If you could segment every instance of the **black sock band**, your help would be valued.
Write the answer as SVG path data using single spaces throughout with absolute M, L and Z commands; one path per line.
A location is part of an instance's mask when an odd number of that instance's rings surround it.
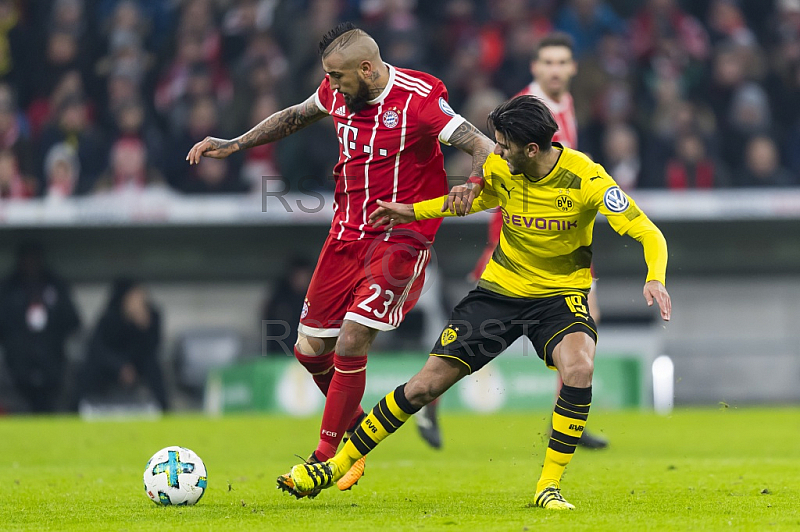
M 394 392 L 394 397 L 395 401 L 400 408 L 405 412 L 410 415 L 417 413 L 421 408 L 414 407 L 407 399 L 404 391 L 406 383 L 405 384 L 398 386 Z

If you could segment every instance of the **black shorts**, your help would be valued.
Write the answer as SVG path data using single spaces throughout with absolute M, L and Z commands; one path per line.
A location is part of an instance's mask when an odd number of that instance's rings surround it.
M 544 360 L 548 367 L 554 368 L 552 354 L 555 347 L 566 334 L 579 331 L 585 332 L 597 343 L 596 324 L 588 312 L 586 293 L 579 291 L 570 292 L 555 296 L 539 298 L 516 298 L 505 296 L 479 287 L 474 289 L 456 305 L 446 326 L 431 353 L 436 356 L 456 359 L 466 364 L 471 373 L 480 369 L 496 357 L 521 336 L 528 336 L 539 357 Z

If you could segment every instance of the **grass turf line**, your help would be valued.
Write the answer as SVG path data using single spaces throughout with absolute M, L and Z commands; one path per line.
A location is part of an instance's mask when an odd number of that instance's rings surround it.
M 189 530 L 262 530 L 266 529 L 347 530 L 532 530 L 545 524 L 591 530 L 800 530 L 800 409 L 729 409 L 682 409 L 667 418 L 640 412 L 593 412 L 588 427 L 610 438 L 611 448 L 597 452 L 579 449 L 562 482 L 564 496 L 579 508 L 574 512 L 556 513 L 530 507 L 545 448 L 548 413 L 488 415 L 443 414 L 445 448 L 440 452 L 426 448 L 411 422 L 376 449 L 368 459 L 366 476 L 352 492 L 325 491 L 315 500 L 297 500 L 276 490 L 274 478 L 298 461 L 292 454 L 307 455 L 315 445 L 318 420 L 255 415 L 210 419 L 199 417 L 168 417 L 158 421 L 86 423 L 72 417 L 0 418 L 0 529 L 16 530 L 156 530 L 159 526 Z M 204 459 L 209 471 L 209 489 L 196 508 L 159 508 L 144 495 L 141 477 L 146 461 L 155 451 L 170 444 L 192 448 Z

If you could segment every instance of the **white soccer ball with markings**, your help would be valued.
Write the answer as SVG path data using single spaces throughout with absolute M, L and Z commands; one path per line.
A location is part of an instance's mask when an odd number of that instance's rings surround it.
M 205 465 L 198 455 L 187 448 L 176 446 L 172 446 L 160 450 L 148 461 L 144 473 L 144 486 L 147 496 L 157 504 L 162 505 L 194 505 L 201 499 L 207 486 L 207 473 Z

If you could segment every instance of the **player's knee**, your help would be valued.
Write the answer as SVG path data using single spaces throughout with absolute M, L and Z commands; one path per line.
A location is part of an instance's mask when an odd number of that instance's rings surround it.
M 296 350 L 300 353 L 307 356 L 318 356 L 328 351 L 325 348 L 325 340 L 321 338 L 311 337 L 305 335 L 299 334 L 295 346 Z
M 561 372 L 561 376 L 564 383 L 572 386 L 585 387 L 590 385 L 592 380 L 594 365 L 592 353 L 588 351 L 579 350 L 572 353 L 566 358 Z
M 367 355 L 367 351 L 372 339 L 375 336 L 354 327 L 343 327 L 340 332 L 336 344 L 336 353 L 341 356 L 363 356 Z
M 444 392 L 438 388 L 435 382 L 412 378 L 404 387 L 404 394 L 406 398 L 413 406 L 421 408 L 434 400 Z

